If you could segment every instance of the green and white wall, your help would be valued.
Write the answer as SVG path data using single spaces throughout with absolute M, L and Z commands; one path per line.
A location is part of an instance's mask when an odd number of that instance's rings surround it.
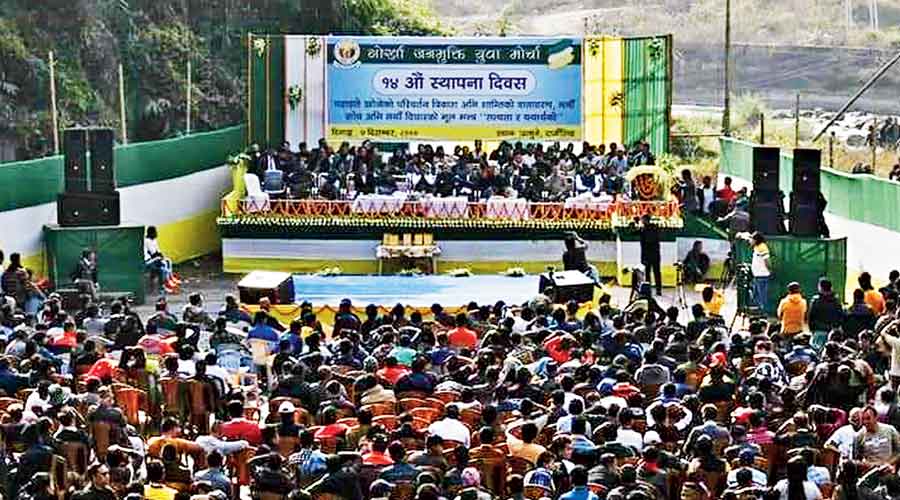
M 220 251 L 220 240 L 216 225 L 222 195 L 231 188 L 231 176 L 225 159 L 242 148 L 246 134 L 246 126 L 237 126 L 216 131 L 167 140 L 119 146 L 115 149 L 116 178 L 121 198 L 122 222 L 157 226 L 160 231 L 160 244 L 164 252 L 177 262 Z M 46 275 L 42 234 L 42 226 L 56 223 L 56 195 L 64 189 L 63 158 L 58 156 L 32 161 L 0 164 L 0 239 L 0 247 L 6 255 L 16 251 L 22 255 L 26 266 L 32 268 L 39 277 Z

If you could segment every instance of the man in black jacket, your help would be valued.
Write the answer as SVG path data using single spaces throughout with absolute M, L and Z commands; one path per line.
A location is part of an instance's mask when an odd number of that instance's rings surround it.
M 818 294 L 813 297 L 807 313 L 807 321 L 813 334 L 811 344 L 816 350 L 820 350 L 826 341 L 829 332 L 833 329 L 842 325 L 846 316 L 842 305 L 832 291 L 832 283 L 827 278 L 821 278 L 818 283 Z
M 649 215 L 644 215 L 641 220 L 642 224 L 640 235 L 641 261 L 645 268 L 645 275 L 648 283 L 651 283 L 651 277 L 656 289 L 657 295 L 662 295 L 661 270 L 660 234 L 658 229 Z

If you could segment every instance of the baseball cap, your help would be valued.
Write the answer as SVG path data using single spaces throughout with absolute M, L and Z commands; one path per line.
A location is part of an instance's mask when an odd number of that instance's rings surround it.
M 278 413 L 292 413 L 296 411 L 296 408 L 293 403 L 289 401 L 285 401 L 279 406 Z

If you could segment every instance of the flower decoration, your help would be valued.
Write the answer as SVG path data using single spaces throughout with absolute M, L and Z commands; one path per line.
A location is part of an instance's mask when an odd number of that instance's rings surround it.
M 320 53 L 321 49 L 321 40 L 317 37 L 309 37 L 307 41 L 306 52 L 309 57 L 315 57 Z
M 258 57 L 263 57 L 268 49 L 269 42 L 267 38 L 260 37 L 253 39 L 253 48 L 256 52 Z
M 289 106 L 293 110 L 297 108 L 302 101 L 303 97 L 303 90 L 301 85 L 297 84 L 296 85 L 290 86 L 287 90 L 287 98 Z

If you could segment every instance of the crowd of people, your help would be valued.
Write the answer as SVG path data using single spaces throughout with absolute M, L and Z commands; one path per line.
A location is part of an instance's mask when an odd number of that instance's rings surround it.
M 332 324 L 323 324 L 310 303 L 303 303 L 296 318 L 284 325 L 266 299 L 252 316 L 230 295 L 216 312 L 195 292 L 179 314 L 160 298 L 152 315 L 141 317 L 125 299 L 103 306 L 86 294 L 80 310 L 64 311 L 59 295 L 49 294 L 37 310 L 27 311 L 27 297 L 5 287 L 0 307 L 0 414 L 0 480 L 4 498 L 165 500 L 245 498 L 274 499 L 609 499 L 899 499 L 900 426 L 900 317 L 897 310 L 900 273 L 893 272 L 888 286 L 876 291 L 865 274 L 851 306 L 845 310 L 824 280 L 809 304 L 798 286 L 790 286 L 774 320 L 757 319 L 733 332 L 728 329 L 712 296 L 691 308 L 691 321 L 681 322 L 679 308 L 661 308 L 646 285 L 638 300 L 620 309 L 608 296 L 583 315 L 577 303 L 553 304 L 541 295 L 523 304 L 466 304 L 457 310 L 439 306 L 411 312 L 399 304 L 388 311 L 371 304 L 358 314 L 348 299 L 341 302 Z
M 483 150 L 482 141 L 476 141 L 473 148 L 457 145 L 452 152 L 445 151 L 443 147 L 420 143 L 415 151 L 396 145 L 390 154 L 383 154 L 375 143 L 366 141 L 356 147 L 344 142 L 336 150 L 323 139 L 311 150 L 302 142 L 295 153 L 289 144 L 285 143 L 278 149 L 263 150 L 254 144 L 249 151 L 253 172 L 257 175 L 264 190 L 270 193 L 295 198 L 345 199 L 367 194 L 391 194 L 400 191 L 438 196 L 468 196 L 473 199 L 484 199 L 492 196 L 519 197 L 534 201 L 559 201 L 581 194 L 626 194 L 631 190 L 622 177 L 632 166 L 656 164 L 648 143 L 641 141 L 629 148 L 615 143 L 594 145 L 584 142 L 577 154 L 573 143 L 563 146 L 557 142 L 545 147 L 542 143 L 502 142 L 492 151 Z

